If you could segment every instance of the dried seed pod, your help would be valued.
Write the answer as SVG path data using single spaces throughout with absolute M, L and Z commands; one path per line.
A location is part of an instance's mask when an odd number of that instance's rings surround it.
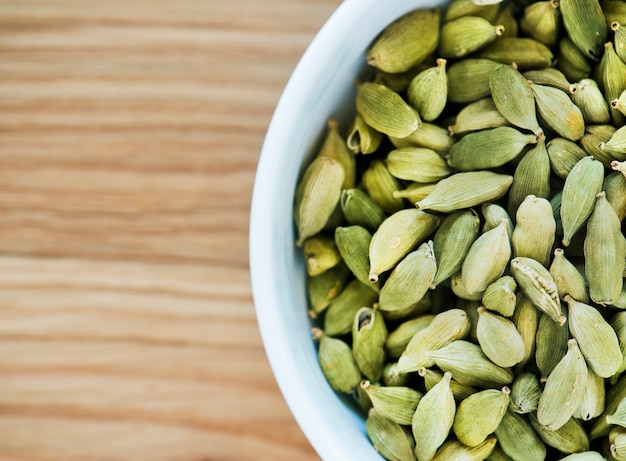
M 592 67 L 588 59 L 572 41 L 566 34 L 559 41 L 558 46 L 556 67 L 571 81 L 577 81 L 584 78 L 588 78 L 592 71 Z M 568 88 L 561 88 L 565 91 L 568 91 Z
M 503 417 L 495 432 L 499 445 L 506 454 L 514 461 L 523 461 L 531 459 L 541 461 L 546 458 L 547 450 L 545 445 L 528 421 L 526 417 L 508 410 Z
M 599 452 L 593 451 L 586 451 L 579 453 L 574 453 L 563 458 L 561 458 L 561 461 L 607 461 Z
M 604 411 L 600 417 L 596 419 L 589 432 L 589 437 L 594 440 L 607 435 L 610 431 L 612 426 L 607 422 L 606 417 L 607 416 L 614 413 L 620 404 L 626 397 L 626 376 L 623 375 L 614 385 L 609 388 L 606 394 L 605 405 Z
M 339 336 L 349 333 L 352 329 L 352 325 L 356 314 L 359 309 L 364 306 L 371 306 L 377 300 L 378 296 L 377 292 L 372 289 L 370 284 L 366 285 L 355 279 L 346 285 L 343 289 L 330 303 L 326 311 L 324 318 L 324 330 L 327 335 L 332 336 Z
M 379 414 L 375 409 L 370 409 L 365 422 L 365 429 L 367 434 L 376 450 L 382 456 L 389 460 L 412 460 L 415 443 L 413 438 L 407 428 L 386 418 Z
M 520 28 L 522 32 L 551 48 L 556 44 L 559 36 L 562 21 L 559 6 L 559 2 L 555 0 L 549 1 L 539 1 L 532 3 L 526 7 L 520 20 Z
M 513 3 L 507 3 L 505 4 L 501 4 L 502 6 L 499 10 L 497 16 L 491 22 L 494 24 L 501 24 L 504 28 L 503 37 L 518 37 L 519 27 L 518 20 L 515 14 L 516 9 L 516 5 Z
M 345 174 L 342 189 L 353 188 L 356 183 L 356 162 L 354 157 L 348 148 L 345 140 L 339 132 L 339 126 L 337 120 L 330 118 L 327 122 L 327 134 L 318 152 L 318 156 L 324 156 L 332 158 L 336 160 L 342 165 Z
M 503 220 L 508 220 L 508 225 L 507 232 L 510 239 L 514 228 L 513 225 L 513 221 L 507 211 L 501 206 L 496 203 L 487 202 L 481 206 L 481 210 L 484 220 L 482 231 L 484 233 L 500 225 Z
M 318 234 L 304 241 L 303 248 L 304 253 L 308 276 L 315 276 L 320 274 L 337 265 L 341 260 L 341 256 L 333 238 L 324 234 Z
M 488 59 L 505 64 L 511 64 L 515 63 L 521 71 L 536 69 L 552 66 L 554 60 L 554 56 L 551 50 L 546 46 L 540 42 L 534 39 L 526 37 L 502 37 L 476 52 L 473 56 L 480 59 Z
M 437 262 L 436 274 L 432 282 L 433 288 L 442 282 L 450 277 L 461 269 L 462 263 L 470 247 L 479 235 L 479 231 L 480 221 L 476 213 L 472 210 L 463 210 L 452 213 L 444 219 L 434 235 L 433 244 L 434 255 Z
M 469 447 L 454 439 L 445 442 L 437 452 L 431 461 L 463 460 L 464 461 L 480 461 L 485 459 L 492 453 L 497 442 L 496 437 L 488 437 L 484 442 L 474 447 Z
M 356 108 L 367 124 L 382 133 L 401 138 L 407 136 L 417 129 L 421 120 L 415 110 L 405 102 L 401 96 L 396 92 L 385 86 L 371 82 L 363 82 L 357 86 Z
M 599 59 L 601 55 L 602 47 L 606 40 L 608 33 L 606 21 L 604 17 L 598 0 L 560 0 L 559 8 L 562 14 L 564 27 L 569 37 L 585 56 L 593 60 Z
M 566 323 L 560 324 L 554 321 L 546 314 L 542 314 L 539 319 L 536 337 L 535 361 L 540 372 L 540 378 L 543 383 L 566 354 L 567 350 L 569 335 L 568 325 Z
M 619 111 L 626 116 L 626 88 L 619 96 L 619 97 L 613 99 L 610 103 L 611 108 Z
M 540 313 L 531 303 L 527 301 L 524 295 L 520 293 L 517 297 L 518 301 L 512 319 L 516 328 L 523 340 L 524 346 L 524 354 L 522 360 L 516 365 L 515 370 L 518 373 L 525 368 L 527 363 L 534 358 L 536 345 L 536 335 L 539 321 Z
M 513 232 L 511 240 L 514 258 L 520 256 L 534 259 L 545 266 L 549 264 L 551 257 L 552 250 L 556 235 L 556 222 L 554 219 L 550 202 L 544 198 L 539 198 L 533 195 L 528 195 L 518 207 L 516 215 L 516 225 Z
M 458 58 L 463 57 L 481 48 L 497 39 L 504 31 L 504 27 L 500 25 L 493 26 L 488 20 L 475 16 L 463 16 L 456 19 L 444 23 L 441 29 L 440 43 L 438 49 L 439 55 L 445 58 Z
M 604 51 L 597 70 L 599 79 L 599 83 L 604 92 L 607 103 L 619 97 L 626 87 L 626 65 L 617 54 L 612 42 L 608 42 L 604 44 Z M 619 127 L 626 123 L 626 117 L 618 111 L 611 111 L 611 116 L 614 126 Z
M 556 68 L 551 67 L 547 67 L 542 69 L 530 70 L 523 73 L 523 76 L 534 83 L 542 85 L 551 86 L 568 92 L 571 84 L 564 74 Z
M 509 275 L 505 275 L 492 283 L 485 289 L 485 290 L 482 296 L 482 302 L 484 307 L 489 310 L 499 314 L 505 317 L 511 317 L 514 313 L 517 300 L 516 295 L 517 284 L 514 279 L 514 278 Z
M 582 424 L 576 418 L 571 418 L 562 426 L 556 430 L 551 430 L 540 424 L 537 419 L 536 413 L 529 413 L 529 419 L 531 424 L 539 436 L 547 445 L 556 449 L 563 453 L 568 454 L 583 452 L 589 450 L 590 444 L 589 438 Z
M 590 124 L 605 124 L 611 122 L 611 116 L 609 110 L 609 106 L 595 80 L 589 78 L 585 78 L 571 85 L 569 90 L 572 100 L 581 110 L 585 123 Z
M 396 328 L 388 334 L 385 344 L 385 347 L 388 357 L 393 358 L 398 358 L 403 353 L 411 339 L 416 333 L 428 327 L 434 318 L 436 314 L 421 314 L 414 318 L 403 322 Z
M 448 100 L 454 103 L 467 103 L 479 100 L 490 95 L 491 91 L 489 82 L 491 74 L 495 68 L 501 65 L 498 61 L 487 59 L 467 58 L 454 63 L 449 66 L 447 71 L 448 81 Z
M 511 245 L 507 230 L 509 222 L 503 221 L 498 227 L 486 232 L 476 239 L 470 247 L 462 265 L 463 283 L 466 289 L 470 293 L 479 293 L 484 291 L 493 282 L 502 276 L 508 264 L 511 257 Z
M 457 115 L 454 124 L 449 126 L 448 130 L 451 135 L 462 134 L 469 132 L 506 126 L 510 123 L 500 114 L 491 97 L 487 97 L 466 105 Z
M 405 147 L 422 147 L 431 149 L 441 154 L 445 154 L 456 141 L 450 135 L 447 129 L 432 123 L 424 122 L 420 124 L 419 128 L 404 138 L 399 138 L 389 137 L 389 139 L 396 148 Z
M 558 177 L 565 179 L 571 170 L 579 160 L 589 155 L 586 151 L 573 141 L 561 137 L 550 139 L 546 146 L 552 170 Z
M 478 314 L 477 334 L 478 342 L 486 356 L 497 365 L 506 368 L 515 365 L 523 360 L 525 353 L 525 346 L 523 338 L 517 330 L 515 325 L 511 320 L 496 314 L 490 312 L 483 307 L 477 308 Z
M 609 323 L 617 335 L 618 341 L 622 355 L 622 362 L 617 371 L 610 380 L 611 384 L 615 384 L 621 375 L 626 369 L 626 311 L 622 311 L 615 314 L 609 319 Z M 626 290 L 623 290 L 623 294 L 626 294 Z
M 496 68 L 492 73 L 490 77 L 490 85 L 492 98 L 495 105 L 504 118 L 508 120 L 512 125 L 532 131 L 538 136 L 543 132 L 537 121 L 534 97 L 525 77 L 515 67 L 504 65 Z M 510 97 L 513 93 L 516 97 Z
M 530 413 L 536 410 L 538 405 L 539 399 L 542 393 L 539 382 L 535 374 L 530 372 L 524 372 L 516 376 L 511 386 L 510 402 L 509 409 L 518 414 L 525 414 Z
M 365 377 L 371 381 L 376 382 L 381 378 L 384 366 L 386 356 L 384 346 L 388 332 L 382 315 L 378 310 L 368 307 L 362 307 L 357 312 L 354 319 L 352 330 L 352 352 L 356 363 Z
M 496 128 L 483 130 L 468 134 L 450 148 L 447 158 L 448 164 L 457 171 L 471 171 L 495 168 L 504 165 L 519 156 L 525 146 L 536 143 L 537 139 L 535 135 L 523 133 L 511 127 L 500 127 Z
M 407 97 L 409 102 L 418 112 L 423 120 L 428 121 L 432 121 L 438 118 L 441 114 L 447 103 L 447 95 L 448 81 L 446 71 L 446 60 L 442 58 L 436 60 L 436 66 L 423 71 L 413 78 L 407 89 Z
M 394 197 L 394 192 L 401 188 L 397 179 L 391 175 L 386 166 L 382 161 L 377 159 L 372 161 L 368 167 L 363 173 L 361 180 L 362 188 L 379 207 L 386 213 L 393 213 L 402 209 L 404 204 L 402 199 Z
M 581 147 L 590 155 L 602 163 L 605 167 L 610 168 L 610 164 L 614 159 L 607 153 L 600 149 L 600 144 L 609 140 L 615 132 L 616 128 L 609 124 L 604 124 L 600 125 L 592 125 L 586 127 L 585 135 L 583 137 L 580 141 Z
M 626 160 L 626 126 L 623 126 L 615 131 L 612 135 L 610 139 L 605 142 L 601 142 L 599 145 L 600 150 L 611 156 L 618 161 L 622 161 Z
M 385 213 L 379 205 L 366 193 L 360 189 L 353 188 L 342 191 L 340 202 L 343 214 L 348 224 L 361 226 L 371 232 L 375 231 L 386 217 Z
M 439 181 L 432 192 L 424 199 L 415 204 L 421 210 L 431 210 L 445 213 L 462 209 L 470 208 L 483 203 L 499 199 L 508 191 L 513 179 L 510 175 L 495 173 L 491 171 L 484 170 L 456 173 Z
M 574 417 L 584 421 L 589 421 L 603 413 L 605 402 L 605 386 L 604 379 L 598 375 L 590 367 L 587 374 L 587 379 L 584 385 L 585 390 L 580 405 L 574 413 Z
M 366 392 L 370 399 L 373 407 L 380 415 L 385 417 L 396 423 L 404 425 L 410 425 L 414 414 L 419 402 L 422 398 L 423 394 L 415 390 L 405 386 L 384 386 L 373 384 L 366 380 L 360 383 L 361 388 Z
M 414 181 L 420 183 L 433 183 L 451 175 L 453 171 L 442 157 L 434 151 L 430 149 L 417 147 L 405 147 L 392 150 L 387 156 L 385 162 L 390 173 L 395 177 L 399 179 Z
M 583 274 L 565 256 L 563 249 L 557 248 L 554 252 L 554 257 L 549 269 L 552 276 L 556 283 L 558 296 L 562 299 L 568 294 L 574 299 L 585 303 L 589 303 L 589 295 L 587 287 L 587 282 Z
M 617 461 L 622 461 L 626 460 L 626 429 L 619 427 L 613 428 L 609 434 L 610 452 L 612 457 Z
M 509 400 L 510 389 L 506 386 L 501 389 L 488 389 L 481 391 L 475 393 L 460 402 L 457 410 L 452 429 L 458 440 L 462 443 L 471 447 L 476 446 L 485 441 L 489 435 L 493 433 L 499 425 L 507 411 Z
M 367 124 L 361 115 L 357 113 L 347 130 L 346 141 L 347 147 L 354 153 L 370 154 L 377 151 L 382 141 L 382 134 Z
M 575 300 L 569 296 L 565 296 L 564 301 L 568 304 L 569 312 L 569 328 L 572 335 L 576 340 L 588 365 L 595 373 L 603 378 L 609 378 L 615 374 L 622 364 L 623 357 L 616 333 L 610 325 L 596 308 Z
M 412 203 L 422 200 L 428 196 L 433 190 L 436 184 L 437 183 L 431 183 L 425 184 L 414 182 L 409 184 L 406 188 L 402 190 L 398 190 L 393 193 L 394 198 L 402 198 L 407 200 Z
M 368 230 L 360 226 L 355 225 L 351 226 L 339 227 L 335 228 L 334 241 L 342 259 L 358 280 L 365 284 L 369 284 L 369 248 L 372 236 Z M 371 284 L 371 288 L 378 292 L 379 286 L 375 284 Z
M 440 20 L 441 12 L 439 8 L 429 9 L 422 9 L 416 10 L 400 17 L 386 27 L 365 54 L 368 64 L 389 73 L 397 73 L 407 71 L 423 61 L 437 48 L 439 40 Z M 417 42 L 421 43 L 419 47 L 413 46 Z
M 619 403 L 613 413 L 606 415 L 606 423 L 613 425 L 617 425 L 626 428 L 626 399 L 622 399 Z
M 415 209 L 403 209 L 394 213 L 385 219 L 376 232 L 373 234 L 369 249 L 370 268 L 368 277 L 371 283 L 376 283 L 380 274 L 392 268 L 414 248 L 425 240 L 439 224 L 439 218 L 434 215 Z
M 539 114 L 549 127 L 561 136 L 572 141 L 576 141 L 583 137 L 585 130 L 585 125 L 583 116 L 581 111 L 571 100 L 565 92 L 553 87 L 535 84 L 531 82 L 530 86 L 534 94 Z
M 498 14 L 499 5 L 495 4 L 491 5 L 479 4 L 471 0 L 454 0 L 449 4 L 445 14 L 444 21 L 451 21 L 460 17 L 467 16 L 476 16 L 484 18 L 490 22 L 494 21 Z
M 340 339 L 330 337 L 317 327 L 312 330 L 313 337 L 319 341 L 318 356 L 318 361 L 325 378 L 333 389 L 339 392 L 346 393 L 352 392 L 359 384 L 361 380 L 361 373 L 354 359 L 349 345 Z
M 351 272 L 344 262 L 340 262 L 339 264 L 321 274 L 312 277 L 310 276 L 307 277 L 307 293 L 309 302 L 311 309 L 311 316 L 315 317 L 325 310 L 333 299 L 339 294 L 345 285 Z
M 418 461 L 428 461 L 433 458 L 437 450 L 447 438 L 453 423 L 456 411 L 456 405 L 452 391 L 450 387 L 451 373 L 445 373 L 442 380 L 422 397 L 412 418 L 412 430 L 416 443 L 414 452 Z
M 418 370 L 418 374 L 424 378 L 424 384 L 427 391 L 431 389 L 444 378 L 444 373 L 439 371 L 427 368 L 422 368 Z M 470 386 L 459 383 L 454 380 L 450 380 L 450 387 L 456 401 L 461 401 L 473 394 L 478 390 Z

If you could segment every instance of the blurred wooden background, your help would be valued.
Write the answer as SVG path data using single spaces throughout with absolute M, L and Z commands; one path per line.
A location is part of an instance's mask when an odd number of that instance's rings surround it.
M 141 461 L 316 460 L 316 456 L 288 411 L 269 368 L 257 328 L 248 274 L 248 216 L 255 169 L 265 132 L 284 85 L 305 48 L 341 0 L 113 0 L 104 2 L 80 0 L 0 0 L 0 459 L 27 461 Z

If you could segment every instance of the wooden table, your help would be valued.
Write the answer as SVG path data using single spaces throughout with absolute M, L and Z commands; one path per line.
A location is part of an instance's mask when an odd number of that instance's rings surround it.
M 0 0 L 0 460 L 32 461 L 149 461 L 319 460 L 294 421 L 276 385 L 265 356 L 255 318 L 248 272 L 248 217 L 255 169 L 265 132 L 284 85 L 305 48 L 341 0 L 53 0 Z

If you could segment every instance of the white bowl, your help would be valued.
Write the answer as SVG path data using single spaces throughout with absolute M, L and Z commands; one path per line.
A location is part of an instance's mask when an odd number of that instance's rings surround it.
M 382 460 L 381 456 L 374 450 L 365 432 L 363 417 L 332 390 L 324 378 L 317 361 L 315 344 L 311 337 L 305 283 L 305 268 L 300 248 L 295 247 L 295 231 L 292 214 L 295 187 L 304 167 L 314 154 L 325 131 L 328 118 L 336 118 L 345 125 L 354 114 L 355 78 L 366 69 L 365 50 L 386 25 L 412 9 L 438 6 L 448 2 L 441 0 L 345 0 L 328 20 L 311 43 L 295 69 L 280 99 L 270 124 L 259 160 L 253 192 L 250 223 L 250 263 L 252 287 L 258 322 L 267 356 L 280 389 L 294 417 L 316 451 L 323 460 Z

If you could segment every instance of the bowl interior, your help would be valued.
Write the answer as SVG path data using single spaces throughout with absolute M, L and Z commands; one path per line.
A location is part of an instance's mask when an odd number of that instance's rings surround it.
M 253 293 L 258 322 L 267 356 L 281 391 L 296 420 L 319 455 L 326 460 L 348 459 L 377 460 L 382 459 L 372 446 L 365 433 L 363 417 L 329 387 L 318 365 L 315 345 L 311 337 L 305 286 L 305 268 L 300 249 L 295 246 L 295 232 L 292 213 L 295 186 L 305 166 L 315 153 L 326 130 L 326 120 L 336 118 L 343 128 L 354 115 L 355 79 L 367 70 L 364 54 L 367 47 L 387 24 L 413 9 L 439 6 L 447 2 L 440 0 L 345 0 L 329 19 L 310 44 L 293 73 L 280 99 L 269 127 L 258 164 L 252 200 L 250 227 L 250 264 Z

